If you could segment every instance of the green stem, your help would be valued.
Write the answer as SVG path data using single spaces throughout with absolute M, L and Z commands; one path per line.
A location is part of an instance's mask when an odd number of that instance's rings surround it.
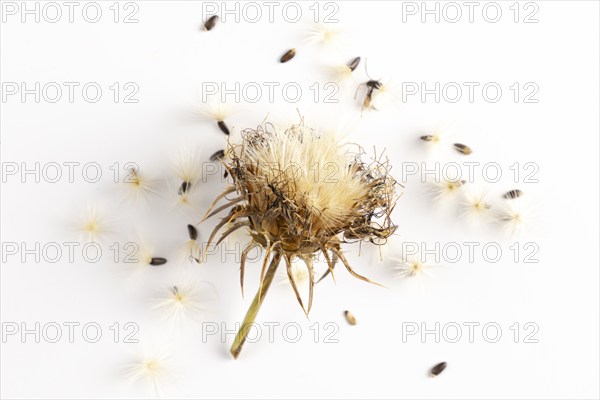
M 276 251 L 272 258 L 262 284 L 254 298 L 247 312 L 240 328 L 236 335 L 235 339 L 230 351 L 234 358 L 237 359 L 251 327 L 255 320 L 257 315 L 275 275 L 277 269 L 282 255 Z

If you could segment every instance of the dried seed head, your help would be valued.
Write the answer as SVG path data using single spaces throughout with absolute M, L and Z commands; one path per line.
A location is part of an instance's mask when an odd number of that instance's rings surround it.
M 220 229 L 230 223 L 230 228 L 223 233 L 219 241 L 237 229 L 244 228 L 248 230 L 252 239 L 251 245 L 257 245 L 266 249 L 267 255 L 273 252 L 282 256 L 291 270 L 291 261 L 297 257 L 306 263 L 318 253 L 325 253 L 331 270 L 332 266 L 330 254 L 340 260 L 354 277 L 369 281 L 351 269 L 341 250 L 341 244 L 350 241 L 368 241 L 378 244 L 394 233 L 396 228 L 390 216 L 398 196 L 396 192 L 398 184 L 389 174 L 390 166 L 379 159 L 368 163 L 362 161 L 363 151 L 354 151 L 331 136 L 319 133 L 300 125 L 294 125 L 285 130 L 268 131 L 262 126 L 255 130 L 249 129 L 242 132 L 243 143 L 239 145 L 229 144 L 226 166 L 233 179 L 233 185 L 227 188 L 215 201 L 206 214 L 205 219 L 221 211 L 229 209 L 229 214 L 217 225 L 208 239 L 209 244 Z M 218 202 L 236 191 L 238 195 L 222 206 L 216 207 Z M 309 265 L 310 289 L 314 283 L 314 270 Z M 291 285 L 295 287 L 291 272 Z
M 347 321 L 350 325 L 356 325 L 357 322 L 355 317 L 354 316 L 350 311 L 347 310 L 343 312 Z
M 280 59 L 280 63 L 285 63 L 291 60 L 296 54 L 296 50 L 293 48 L 289 50 L 284 54 L 282 55 Z
M 521 190 L 517 189 L 516 189 L 506 192 L 503 196 L 503 198 L 508 199 L 515 199 L 520 197 L 524 194 Z
M 369 240 L 374 237 L 388 237 L 394 230 L 388 214 L 393 206 L 396 181 L 387 174 L 389 166 L 375 162 L 369 166 L 360 160 L 360 154 L 353 154 L 344 150 L 334 138 L 320 135 L 301 126 L 293 126 L 285 132 L 266 132 L 261 129 L 244 131 L 244 145 L 231 149 L 233 153 L 230 169 L 234 172 L 236 190 L 245 200 L 244 210 L 251 215 L 251 224 L 263 243 L 265 235 L 273 242 L 281 241 L 282 250 L 309 256 L 319 250 L 318 244 L 326 244 L 340 233 L 346 238 Z M 381 224 L 374 223 L 379 216 L 383 219 Z
M 213 29 L 215 26 L 219 18 L 217 15 L 214 15 L 209 18 L 208 18 L 204 24 L 203 28 L 205 31 L 209 31 Z
M 453 146 L 455 150 L 462 154 L 467 155 L 471 154 L 472 152 L 471 148 L 466 145 L 459 143 L 454 143 Z
M 441 362 L 436 365 L 431 369 L 430 374 L 431 377 L 435 377 L 437 376 L 445 370 L 447 366 L 447 363 L 445 362 Z

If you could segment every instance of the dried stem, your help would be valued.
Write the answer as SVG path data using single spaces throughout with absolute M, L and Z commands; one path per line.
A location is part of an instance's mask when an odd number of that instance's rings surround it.
M 254 298 L 252 303 L 247 312 L 243 322 L 236 336 L 230 351 L 234 358 L 237 359 L 241 351 L 252 324 L 253 324 L 260 308 L 263 302 L 267 292 L 273 280 L 281 258 L 281 252 L 276 251 L 272 258 L 268 269 L 265 275 L 261 285 L 257 293 Z

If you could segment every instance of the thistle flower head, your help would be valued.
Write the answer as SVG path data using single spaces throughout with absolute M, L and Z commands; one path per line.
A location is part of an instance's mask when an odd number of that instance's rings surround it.
M 249 129 L 242 133 L 242 143 L 238 145 L 230 144 L 228 150 L 230 162 L 226 166 L 234 182 L 215 200 L 204 219 L 228 208 L 230 213 L 215 227 L 207 242 L 211 242 L 217 232 L 228 223 L 232 227 L 222 234 L 220 241 L 237 229 L 247 227 L 252 240 L 249 246 L 259 246 L 267 250 L 261 276 L 261 283 L 271 251 L 286 261 L 289 279 L 300 303 L 304 307 L 297 290 L 291 263 L 296 257 L 306 262 L 310 280 L 308 313 L 312 303 L 312 288 L 314 284 L 314 272 L 312 263 L 308 262 L 319 252 L 325 256 L 329 269 L 333 269 L 335 260 L 339 259 L 353 276 L 369 281 L 353 271 L 341 250 L 341 244 L 350 241 L 370 241 L 376 243 L 389 237 L 396 230 L 390 216 L 397 199 L 397 182 L 389 175 L 389 163 L 378 160 L 366 163 L 361 160 L 362 151 L 353 151 L 350 147 L 340 143 L 332 136 L 319 133 L 300 124 L 284 130 L 267 130 L 272 125 L 264 125 L 255 130 Z M 219 207 L 215 208 L 218 201 L 235 192 L 238 196 Z M 243 253 L 241 271 L 243 275 L 245 258 Z

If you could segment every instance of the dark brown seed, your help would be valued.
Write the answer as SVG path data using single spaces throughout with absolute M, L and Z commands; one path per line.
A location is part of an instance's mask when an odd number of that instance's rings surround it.
M 348 68 L 349 67 L 351 71 L 354 71 L 358 66 L 361 60 L 361 58 L 360 57 L 356 57 L 348 64 Z
M 191 186 L 191 183 L 186 181 L 184 181 L 179 188 L 178 193 L 180 195 L 182 195 L 188 191 Z
M 206 21 L 204 25 L 204 29 L 205 31 L 209 31 L 214 28 L 218 20 L 218 16 L 217 15 L 213 15 Z
M 515 190 L 511 190 L 505 193 L 503 196 L 506 199 L 515 199 L 520 197 L 524 194 L 521 190 L 517 189 L 513 189 Z
M 366 86 L 371 89 L 379 89 L 382 87 L 382 83 L 376 80 L 372 80 L 372 79 L 366 82 Z
M 155 257 L 151 259 L 150 264 L 150 265 L 155 266 L 163 265 L 166 264 L 167 260 L 166 258 L 156 257 Z
M 435 138 L 434 137 L 433 135 L 423 135 L 425 136 L 421 136 L 420 139 L 424 141 L 431 141 Z
M 210 161 L 213 162 L 214 162 L 223 158 L 224 158 L 224 150 L 218 150 L 210 156 Z
M 195 241 L 198 237 L 198 233 L 197 228 L 190 224 L 187 225 L 188 232 L 190 239 Z
M 460 143 L 456 143 L 452 146 L 459 152 L 465 155 L 468 155 L 472 153 L 472 152 L 471 148 L 466 145 Z
M 224 121 L 218 121 L 217 124 L 221 131 L 226 135 L 230 135 L 230 133 L 229 129 L 225 123 Z
M 280 61 L 281 63 L 285 63 L 292 59 L 296 55 L 296 51 L 293 47 L 292 49 L 288 50 L 285 54 L 281 56 Z
M 347 321 L 350 325 L 356 325 L 356 319 L 353 314 L 347 310 L 343 312 Z
M 430 376 L 432 377 L 436 377 L 437 376 L 444 371 L 447 366 L 447 363 L 445 362 L 441 362 L 433 367 L 430 372 Z

